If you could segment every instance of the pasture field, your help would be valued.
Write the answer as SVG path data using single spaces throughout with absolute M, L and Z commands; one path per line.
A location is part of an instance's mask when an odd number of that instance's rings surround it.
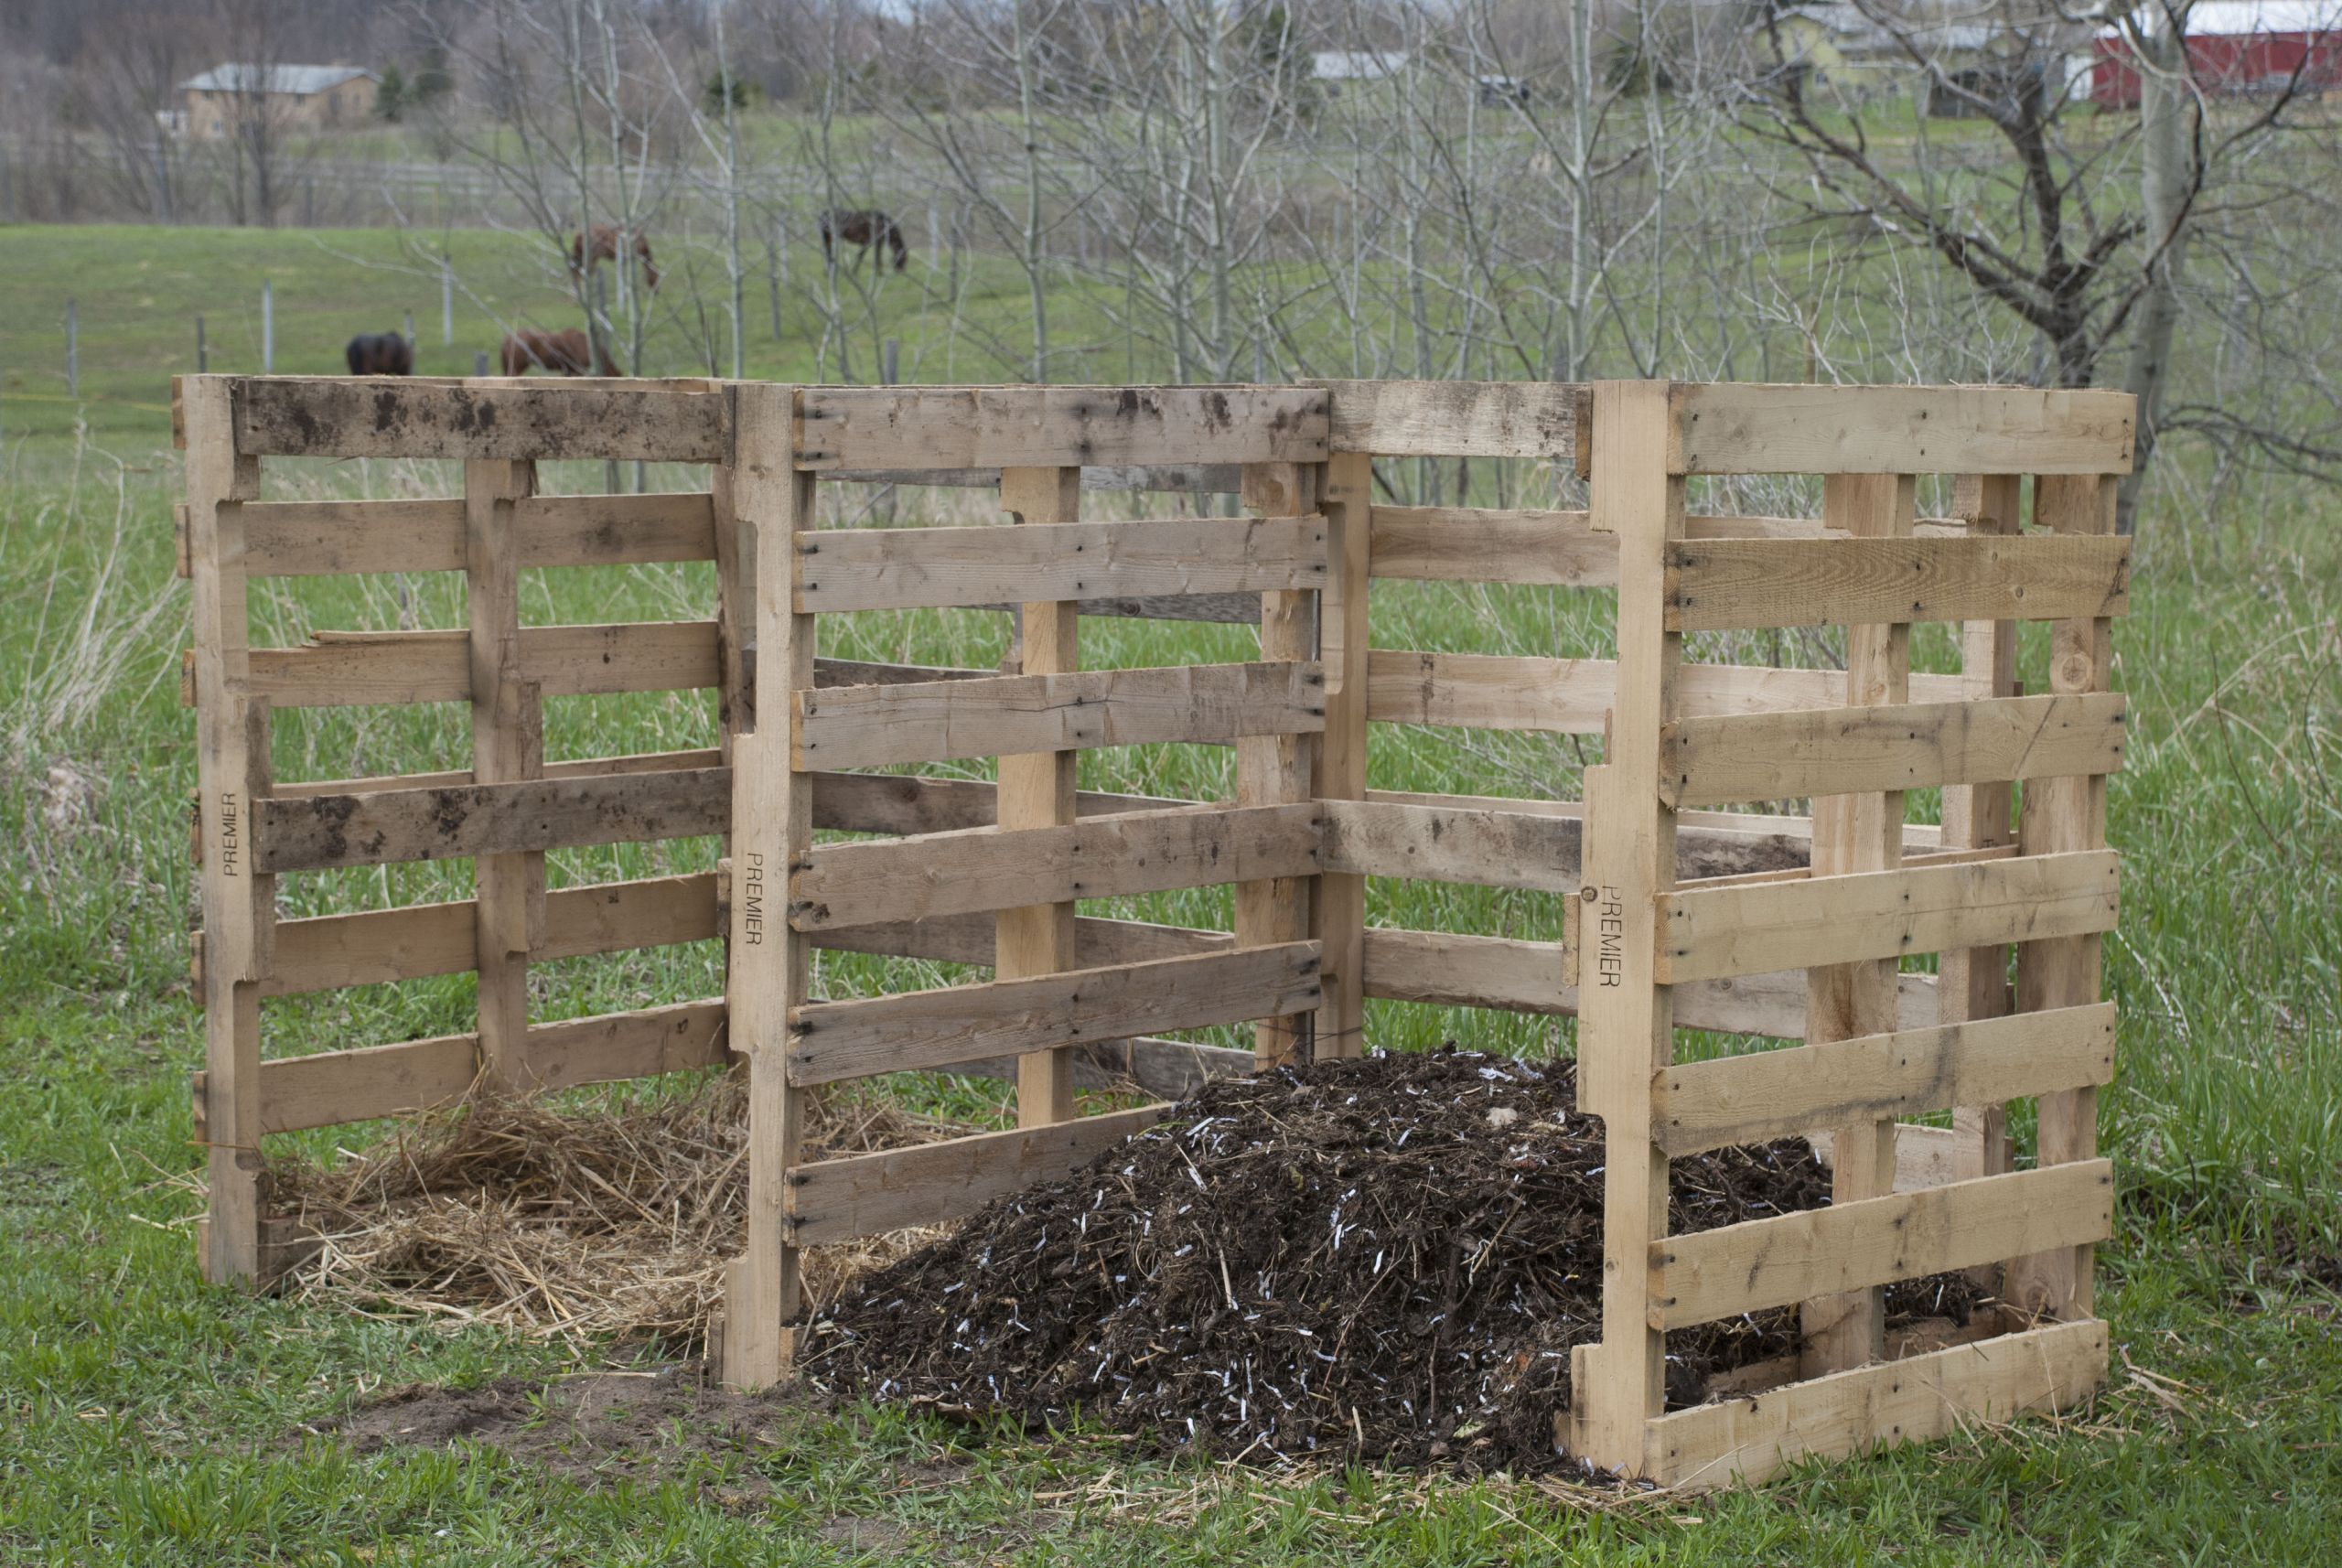
M 192 721 L 176 696 L 187 594 L 172 573 L 166 374 L 191 368 L 194 301 L 253 296 L 263 252 L 278 288 L 280 371 L 330 371 L 347 331 L 396 323 L 384 277 L 294 237 L 131 230 L 12 232 L 0 336 L 0 818 L 10 824 L 0 896 L 0 1563 L 2330 1563 L 2342 1533 L 2342 503 L 2286 491 L 2211 536 L 2146 515 L 2116 679 L 2133 696 L 2133 746 L 2111 788 L 2111 839 L 2127 854 L 2123 920 L 2106 969 L 2123 1017 L 2119 1076 L 2100 1112 L 2123 1191 L 2099 1294 L 2117 1346 L 2110 1391 L 2073 1418 L 1802 1470 L 1757 1494 L 1640 1499 L 1515 1479 L 1262 1472 L 1147 1461 L 1094 1436 L 970 1427 L 886 1409 L 784 1412 L 773 1442 L 721 1448 L 643 1434 L 638 1462 L 596 1477 L 479 1446 L 354 1449 L 315 1431 L 387 1389 L 652 1369 L 657 1352 L 565 1345 L 209 1290 L 196 1276 L 187 1077 L 201 1049 L 186 974 Z M 1599 652 L 1598 620 L 1556 595 L 1419 584 L 1377 589 L 1377 640 L 1476 651 Z M 1573 786 L 1582 759 L 1567 741 L 1402 732 L 1377 742 L 1377 787 L 1524 792 Z M 462 742 L 454 711 L 341 709 L 286 718 L 274 760 L 286 779 L 416 768 Z M 469 980 L 426 981 L 269 1005 L 270 1050 L 289 1053 L 461 1028 Z M 311 627 L 461 624 L 457 585 L 419 577 L 286 583 L 255 595 L 255 640 L 292 640 Z M 702 612 L 713 585 L 705 566 L 529 574 L 528 620 L 658 618 Z M 564 964 L 538 1015 L 680 1001 L 713 990 L 718 956 L 705 945 Z M 706 745 L 714 718 L 701 700 L 566 699 L 547 725 L 553 757 Z M 825 653 L 987 665 L 1003 651 L 997 616 L 867 616 Z M 1543 1053 L 1570 1046 L 1551 1022 L 1373 1004 L 1371 1042 Z M 1548 913 L 1520 895 L 1379 883 L 1372 920 L 1542 935 Z M 1085 660 L 1239 656 L 1242 630 L 1087 621 Z M 1195 752 L 1085 753 L 1083 787 L 1201 792 L 1225 785 Z M 469 876 L 449 862 L 372 878 L 287 878 L 288 914 L 377 903 Z M 295 472 L 285 493 L 442 494 L 448 476 L 428 465 L 349 464 Z M 557 856 L 555 882 L 693 868 L 705 843 Z M 38 342 L 69 285 L 83 304 L 83 402 L 69 404 Z M 560 296 L 513 242 L 462 235 L 483 277 L 505 243 L 514 298 L 535 277 L 549 312 Z M 435 295 L 417 293 L 425 371 L 462 371 L 435 348 Z M 935 1087 L 932 1100 L 971 1118 L 998 1114 L 985 1090 Z M 305 1135 L 317 1158 L 384 1135 L 375 1125 Z M 208 305 L 218 369 L 257 370 L 257 351 L 220 354 L 228 307 Z M 1201 898 L 1141 905 L 1173 918 L 1211 918 Z M 869 972 L 824 961 L 833 993 L 851 993 Z M 599 472 L 556 470 L 548 489 L 587 489 Z M 1941 669 L 1949 645 L 1918 638 L 1915 660 Z

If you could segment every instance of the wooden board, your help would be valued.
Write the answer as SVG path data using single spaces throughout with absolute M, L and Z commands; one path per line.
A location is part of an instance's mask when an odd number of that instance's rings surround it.
M 996 787 L 988 781 L 910 776 L 816 771 L 806 774 L 811 784 L 815 829 L 911 835 L 992 826 L 995 816 Z M 1076 815 L 1085 817 L 1139 811 L 1213 810 L 1213 802 L 1090 791 L 1076 791 Z
M 1304 802 L 1296 805 L 1102 816 L 1064 826 L 1011 832 L 980 829 L 882 843 L 817 846 L 807 867 L 791 878 L 790 918 L 798 930 L 811 930 L 1230 883 L 1262 877 L 1311 875 L 1321 866 L 1322 808 Z
M 803 469 L 1021 467 L 1321 461 L 1327 452 L 1327 395 L 1316 388 L 1230 387 L 1157 387 L 806 388 L 802 393 L 797 464 Z
M 1591 389 L 1583 383 L 1417 381 L 1330 381 L 1318 382 L 1331 396 L 1331 446 L 1338 451 L 1387 456 L 1555 458 L 1576 469 L 1583 428 L 1590 422 Z
M 1465 934 L 1368 927 L 1363 940 L 1364 991 L 1371 997 L 1452 1006 L 1473 1006 L 1536 1014 L 1568 1014 L 1576 1010 L 1576 988 L 1569 982 L 1562 944 Z
M 724 754 L 715 747 L 657 753 L 639 753 L 545 762 L 543 776 L 547 779 L 585 777 L 721 767 Z M 467 785 L 478 781 L 471 768 L 423 773 L 278 782 L 273 792 L 279 798 L 370 793 L 391 789 L 439 788 Z
M 2122 474 L 2132 469 L 2135 399 L 2122 392 L 1998 387 L 1832 386 L 1677 383 L 1669 393 L 1675 429 L 1666 458 L 1670 473 Z
M 1649 1423 L 1644 1477 L 1685 1490 L 1711 1490 L 1735 1481 L 1752 1485 L 1802 1459 L 1841 1457 L 1896 1443 L 1929 1440 L 2036 1412 L 2060 1412 L 2076 1407 L 2104 1381 L 2109 1355 L 2109 1328 L 2103 1321 L 2089 1319 L 1965 1344 L 1670 1413 Z
M 1461 810 L 1367 801 L 1328 801 L 1317 805 L 1325 822 L 1325 867 L 1339 874 L 1407 878 L 1549 892 L 1569 892 L 1576 886 L 1583 822 L 1574 818 L 1469 809 Z
M 1092 671 L 1060 675 L 1000 676 L 985 680 L 794 693 L 792 767 L 800 769 L 870 767 L 1004 754 L 1161 742 L 1229 740 L 1244 735 L 1304 733 L 1323 727 L 1323 673 L 1314 661 L 1277 661 Z
M 2125 697 L 2112 693 L 2017 697 L 1690 718 L 1668 725 L 1662 734 L 1661 793 L 1677 807 L 1804 797 L 1830 791 L 1885 790 L 2110 772 L 2120 768 L 2127 738 Z
M 236 451 L 250 456 L 472 459 L 632 459 L 675 464 L 724 461 L 729 444 L 726 399 L 719 392 L 603 381 L 512 385 L 456 384 L 380 379 L 263 377 L 233 380 Z
M 1659 1329 L 1690 1326 L 1768 1307 L 1995 1261 L 2012 1253 L 2100 1240 L 2111 1234 L 2114 1196 L 2111 1163 L 2095 1160 L 1994 1176 L 1656 1240 L 1649 1246 L 1649 1324 Z
M 2127 613 L 2130 540 L 2120 537 L 1979 536 L 1958 538 L 1871 538 L 1835 540 L 1719 540 L 1677 543 L 1669 553 L 1669 625 L 1686 631 L 1875 623 L 2111 616 Z
M 2109 1003 L 1855 1037 L 1668 1067 L 1653 1079 L 1655 1134 L 1672 1157 L 1716 1148 L 1755 1144 L 1863 1119 L 1905 1116 L 2111 1081 L 2116 1010 Z
M 1156 465 L 1094 465 L 1082 467 L 1080 485 L 1084 490 L 1235 493 L 1240 486 L 1240 465 L 1230 463 L 1185 463 Z M 820 477 L 825 482 L 877 485 L 994 489 L 999 486 L 1002 469 L 993 467 L 953 468 L 850 468 L 823 470 Z
M 2103 931 L 2114 925 L 2119 857 L 2112 851 L 2094 851 L 1709 889 L 1693 886 L 1662 896 L 1658 972 L 1662 983 L 1979 946 Z
M 295 871 L 715 834 L 724 832 L 728 821 L 731 769 L 711 768 L 335 796 L 264 800 L 256 813 L 256 861 L 270 871 Z
M 994 1197 L 1067 1175 L 1160 1120 L 1172 1107 L 1160 1103 L 1034 1127 L 976 1134 L 896 1150 L 812 1163 L 796 1167 L 788 1203 L 791 1243 L 800 1246 L 832 1244 L 910 1227 L 945 1225 L 975 1211 Z
M 304 647 L 252 650 L 250 689 L 279 707 L 325 707 L 469 701 L 468 642 L 463 631 L 428 631 L 317 632 Z M 517 674 L 547 696 L 687 690 L 715 686 L 721 678 L 714 621 L 523 627 L 518 639 Z
M 457 499 L 335 501 L 253 503 L 246 506 L 247 568 L 253 577 L 462 570 L 464 503 Z M 635 495 L 530 496 L 515 505 L 514 528 L 517 564 L 523 568 L 709 560 L 714 556 L 711 498 L 705 491 Z
M 1097 596 L 1243 594 L 1319 587 L 1327 572 L 1327 529 L 1323 517 L 1176 518 L 1123 522 L 1051 521 L 1044 531 L 1032 526 L 819 530 L 797 534 L 795 607 L 809 612 L 983 606 L 1022 596 L 1019 602 L 1083 600 Z
M 1374 648 L 1369 659 L 1369 717 L 1377 722 L 1598 735 L 1616 697 L 1617 664 L 1607 660 L 1470 655 Z M 1845 676 L 1833 671 L 1685 663 L 1676 676 L 1679 710 L 1684 715 L 1730 714 L 1821 708 L 1844 700 Z M 1914 676 L 1913 698 L 1945 703 L 1962 696 L 1958 676 Z
M 988 914 L 935 916 L 917 920 L 850 926 L 808 933 L 813 946 L 825 950 L 922 959 L 979 966 L 993 965 L 996 955 L 995 922 Z M 1234 946 L 1230 932 L 1090 917 L 1077 918 L 1075 932 L 1076 967 L 1097 968 L 1220 950 Z
M 1378 506 L 1371 510 L 1371 575 L 1382 579 L 1479 582 L 1589 587 L 1617 585 L 1617 550 L 1614 536 L 1592 532 L 1585 511 L 1486 510 L 1482 509 Z
M 1326 726 L 1319 738 L 1310 794 L 1318 800 L 1363 799 L 1366 794 L 1370 736 L 1367 698 L 1370 628 L 1370 508 L 1373 481 L 1371 459 L 1361 454 L 1338 453 L 1318 471 L 1318 504 L 1327 520 L 1330 570 L 1317 616 L 1318 650 L 1327 676 Z M 1310 908 L 1310 934 L 1324 950 L 1326 999 L 1313 1026 L 1313 1055 L 1320 1060 L 1363 1057 L 1365 1050 L 1363 968 L 1366 892 L 1363 877 L 1321 873 Z
M 788 1052 L 791 1084 L 811 1085 L 898 1071 L 950 1068 L 955 1063 L 1050 1047 L 1230 1023 L 1307 1010 L 1319 1001 L 1319 950 L 1314 942 L 1295 942 L 1138 964 L 843 1002 L 808 1004 L 793 1011 Z

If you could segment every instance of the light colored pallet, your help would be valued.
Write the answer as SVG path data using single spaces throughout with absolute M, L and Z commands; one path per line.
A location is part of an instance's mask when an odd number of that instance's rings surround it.
M 233 398 L 235 451 L 246 456 L 471 459 L 632 459 L 672 463 L 716 463 L 727 460 L 730 444 L 728 398 L 713 389 L 608 381 L 525 384 L 453 384 L 378 378 L 226 378 Z
M 801 395 L 796 462 L 803 469 L 1026 467 L 1323 461 L 1327 452 L 1327 397 L 1322 391 L 1268 387 L 860 387 L 805 389 Z
M 1839 540 L 1721 540 L 1679 543 L 1669 551 L 1667 618 L 1670 629 L 1682 631 L 1985 619 L 2037 619 L 2120 615 L 2127 612 L 2130 540 L 2122 538 L 1979 536 L 1961 538 L 1867 538 Z
M 1674 474 L 2123 474 L 2133 467 L 2135 401 L 2123 392 L 1998 387 L 1823 386 L 1679 383 L 1671 388 L 1667 470 Z

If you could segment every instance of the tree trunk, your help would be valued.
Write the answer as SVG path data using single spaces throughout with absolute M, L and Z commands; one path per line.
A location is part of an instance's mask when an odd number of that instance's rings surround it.
M 2118 487 L 2117 531 L 2125 535 L 2134 532 L 2139 493 L 2156 446 L 2161 407 L 2167 382 L 2180 308 L 2179 289 L 2191 172 L 2189 119 L 2195 109 L 2187 88 L 2183 24 L 2158 29 L 2142 40 L 2141 103 L 2142 193 L 2146 244 L 2162 248 L 2150 268 L 2136 320 L 2124 388 L 2138 399 L 2134 467 Z

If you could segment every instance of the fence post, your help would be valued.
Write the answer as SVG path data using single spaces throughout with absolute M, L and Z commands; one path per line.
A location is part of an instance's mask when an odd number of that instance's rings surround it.
M 781 300 L 781 277 L 785 235 L 784 221 L 777 219 L 772 234 L 768 236 L 768 280 L 771 336 L 776 343 L 782 338 Z
M 198 363 L 197 370 L 199 374 L 208 372 L 208 347 L 204 317 L 199 312 L 195 317 L 196 353 Z
M 730 1040 L 747 1063 L 748 1178 L 745 1251 L 728 1271 L 720 1361 L 723 1381 L 736 1387 L 768 1386 L 787 1374 L 801 1292 L 786 1188 L 789 1171 L 800 1159 L 804 1091 L 788 1083 L 789 1013 L 809 993 L 811 945 L 786 918 L 790 871 L 811 853 L 811 779 L 791 768 L 792 704 L 814 686 L 815 617 L 794 612 L 786 585 L 791 581 L 793 533 L 813 519 L 813 476 L 794 468 L 795 388 L 747 382 L 738 386 L 732 459 L 734 504 L 760 582 L 782 590 L 757 594 L 758 697 L 754 728 L 735 743 L 728 995 Z
M 1364 453 L 1336 452 L 1323 467 L 1318 483 L 1319 508 L 1326 519 L 1329 568 L 1319 621 L 1318 656 L 1326 672 L 1326 726 L 1320 742 L 1313 794 L 1319 800 L 1364 800 L 1369 734 L 1366 705 L 1369 650 L 1369 517 L 1372 486 L 1371 456 Z M 1320 875 L 1311 924 L 1323 953 L 1325 997 L 1316 1018 L 1315 1044 L 1318 1058 L 1362 1057 L 1365 879 L 1362 875 L 1328 874 Z
M 473 376 L 485 379 L 490 373 L 489 353 L 485 350 L 475 350 Z
M 1675 715 L 1681 637 L 1666 626 L 1668 544 L 1682 538 L 1684 483 L 1668 469 L 1674 418 L 1667 383 L 1605 381 L 1595 384 L 1589 526 L 1618 541 L 1617 674 L 1603 766 L 1585 770 L 1579 991 L 1579 1108 L 1605 1121 L 1604 1261 L 1601 1339 L 1574 1350 L 1571 1452 L 1632 1475 L 1643 1470 L 1647 1423 L 1664 1410 L 1665 1339 L 1648 1321 L 1649 1249 L 1666 1232 L 1669 1168 L 1654 1136 L 1651 1074 L 1672 1060 L 1673 987 L 1656 983 L 1659 898 L 1675 885 L 1677 815 L 1659 795 L 1661 727 Z
M 1235 743 L 1237 804 L 1249 807 L 1306 801 L 1310 799 L 1318 746 L 1315 735 L 1241 736 Z M 1234 932 L 1238 947 L 1271 945 L 1307 940 L 1312 887 L 1307 877 L 1278 877 L 1237 883 L 1234 895 Z M 1261 658 L 1264 660 L 1309 660 L 1316 655 L 1318 596 L 1316 590 L 1271 591 L 1262 595 Z M 1262 517 L 1299 517 L 1315 510 L 1316 467 L 1285 463 L 1246 464 L 1241 470 L 1241 505 L 1248 511 Z M 1262 1020 L 1255 1026 L 1254 1058 L 1259 1069 L 1310 1061 L 1314 1053 L 1314 1012 Z
M 262 293 L 262 328 L 263 370 L 264 374 L 274 374 L 274 337 L 273 285 L 270 280 L 263 279 Z
M 78 317 L 77 302 L 74 296 L 68 295 L 65 313 L 66 375 L 69 396 L 78 398 Z
M 471 459 L 463 466 L 474 781 L 480 785 L 532 781 L 543 773 L 543 712 L 539 685 L 521 679 L 515 663 L 519 643 L 518 545 L 514 532 L 515 502 L 535 493 L 535 466 L 527 460 Z M 497 1088 L 512 1088 L 521 1082 L 528 1021 L 527 972 L 529 956 L 541 940 L 544 919 L 544 854 L 539 851 L 477 856 L 476 961 L 478 1062 L 482 1073 Z
M 899 339 L 893 338 L 884 339 L 882 349 L 881 376 L 882 384 L 891 386 L 898 383 Z
M 453 345 L 453 315 L 454 284 L 451 262 L 448 256 L 443 252 L 441 270 L 442 347 Z
M 417 341 L 414 316 L 411 308 L 403 312 L 403 335 L 411 350 Z
M 181 383 L 197 709 L 199 796 L 205 838 L 200 886 L 205 939 L 201 982 L 206 1039 L 202 1137 L 209 1149 L 209 1197 L 202 1262 L 207 1280 L 251 1287 L 262 1282 L 260 987 L 272 967 L 275 878 L 256 870 L 252 832 L 256 800 L 269 793 L 268 703 L 242 694 L 250 674 L 242 503 L 259 495 L 260 461 L 237 454 L 226 381 L 200 378 Z
M 999 757 L 995 821 L 1002 832 L 1074 824 L 1077 752 L 1070 749 Z M 995 977 L 1006 981 L 1076 969 L 1076 903 L 1065 902 L 1000 910 L 995 918 Z M 1074 522 L 1080 518 L 1080 470 L 1078 467 L 1004 467 L 999 503 L 1019 524 L 1036 526 Z M 1065 674 L 1079 669 L 1079 601 L 1035 601 L 1021 606 L 1020 672 L 1028 675 Z M 1076 1113 L 1070 1051 L 1053 1048 L 1018 1058 L 1016 1102 L 1019 1126 L 1033 1127 L 1070 1120 Z

